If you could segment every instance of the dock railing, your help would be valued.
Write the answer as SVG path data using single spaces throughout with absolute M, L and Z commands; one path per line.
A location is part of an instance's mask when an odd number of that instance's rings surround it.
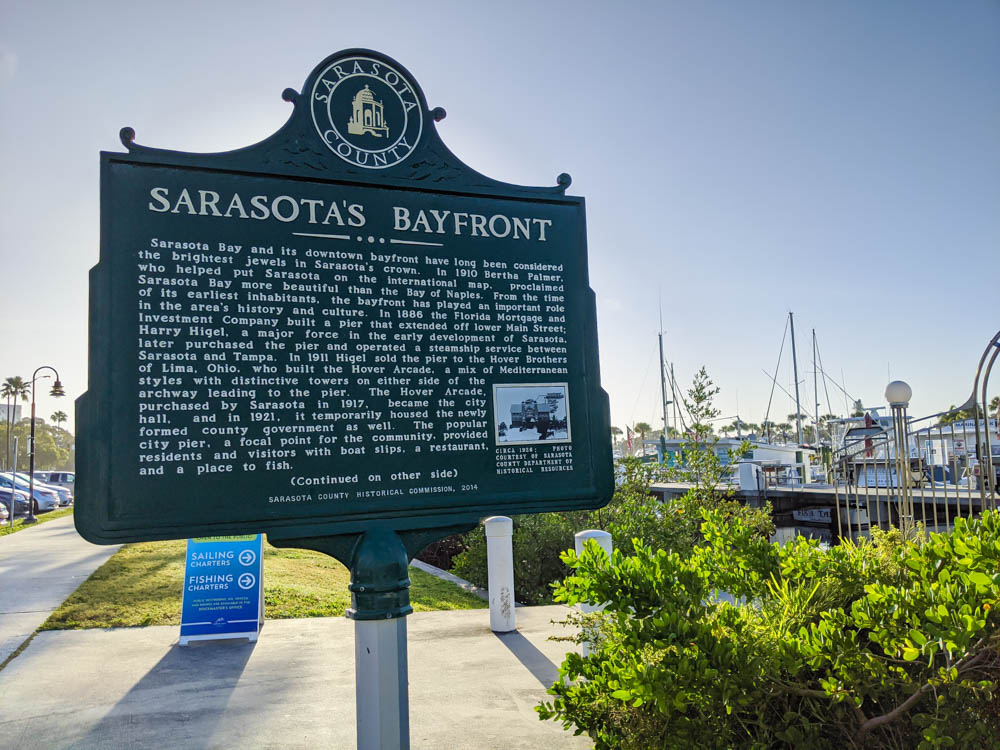
M 898 527 L 906 534 L 948 530 L 957 518 L 972 517 L 988 509 L 998 508 L 998 471 L 1000 467 L 1000 427 L 997 414 L 989 415 L 987 389 L 992 368 L 1000 353 L 1000 331 L 985 349 L 977 369 L 971 397 L 960 407 L 914 419 L 907 416 L 910 388 L 899 380 L 889 384 L 886 391 L 892 414 L 888 424 L 885 419 L 866 419 L 866 425 L 834 451 L 832 461 L 837 530 L 849 539 L 867 535 L 867 529 Z

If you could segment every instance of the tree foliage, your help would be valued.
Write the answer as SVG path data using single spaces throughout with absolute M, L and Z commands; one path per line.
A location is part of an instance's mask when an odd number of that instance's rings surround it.
M 10 462 L 12 448 L 10 439 L 13 434 L 13 417 L 19 399 L 26 400 L 30 394 L 30 385 L 20 376 L 6 377 L 0 388 L 0 398 L 4 398 L 7 408 L 6 418 L 3 425 L 5 432 L 5 447 L 4 462 Z
M 633 432 L 640 434 L 640 440 L 645 440 L 646 434 L 652 432 L 652 427 L 649 423 L 643 422 L 636 422 L 633 427 Z
M 594 643 L 590 657 L 568 653 L 550 701 L 539 707 L 540 714 L 590 736 L 599 748 L 877 748 L 1000 747 L 1000 719 L 996 689 L 1000 674 L 1000 513 L 988 512 L 976 521 L 957 520 L 953 534 L 931 534 L 929 541 L 904 540 L 898 532 L 873 532 L 873 539 L 826 549 L 801 537 L 785 546 L 772 545 L 741 520 L 709 509 L 701 513 L 704 543 L 685 554 L 636 544 L 631 555 L 617 549 L 611 560 L 593 544 L 579 557 L 569 551 L 563 560 L 574 572 L 558 587 L 556 599 L 565 603 L 606 603 L 605 612 L 584 617 L 584 635 Z M 720 589 L 739 598 L 736 605 L 714 595 Z
M 54 425 L 49 425 L 40 419 L 36 419 L 35 428 L 35 470 L 73 470 L 75 461 L 74 436 L 66 430 Z M 27 472 L 29 468 L 29 447 L 31 424 L 30 419 L 22 419 L 10 428 L 10 437 L 18 439 L 17 466 L 18 472 Z M 0 431 L 6 444 L 8 430 L 7 423 L 0 423 Z M 12 447 L 12 465 L 13 463 L 13 442 Z
M 973 408 L 955 411 L 956 407 L 953 403 L 949 408 L 948 411 L 941 415 L 938 420 L 940 424 L 949 424 L 960 421 L 983 418 L 983 409 L 980 403 L 977 402 Z M 997 418 L 1000 407 L 1000 396 L 996 396 L 989 402 L 987 417 Z

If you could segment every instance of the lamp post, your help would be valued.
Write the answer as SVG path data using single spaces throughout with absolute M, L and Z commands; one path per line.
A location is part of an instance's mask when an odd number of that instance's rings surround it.
M 23 520 L 22 524 L 34 524 L 37 520 L 34 514 L 34 508 L 35 502 L 33 493 L 34 477 L 35 431 L 35 416 L 36 412 L 35 395 L 35 381 L 40 371 L 48 369 L 55 373 L 55 381 L 50 391 L 50 395 L 54 397 L 64 396 L 65 392 L 58 371 L 52 366 L 40 366 L 33 374 L 31 384 L 31 408 L 29 450 L 29 501 L 28 516 Z
M 906 539 L 911 534 L 915 524 L 910 483 L 910 470 L 907 423 L 907 409 L 912 393 L 911 387 L 903 381 L 892 381 L 886 387 L 885 396 L 890 406 L 894 429 L 896 448 L 895 461 L 897 472 L 900 529 Z M 889 477 L 886 476 L 887 498 L 888 500 Z

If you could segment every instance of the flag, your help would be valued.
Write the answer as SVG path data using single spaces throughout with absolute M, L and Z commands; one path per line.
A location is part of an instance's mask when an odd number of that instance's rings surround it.
M 634 433 L 630 427 L 626 426 L 626 442 L 629 456 L 633 454 L 633 439 Z

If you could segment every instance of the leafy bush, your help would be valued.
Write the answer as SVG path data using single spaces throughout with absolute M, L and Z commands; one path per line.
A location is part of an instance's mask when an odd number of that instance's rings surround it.
M 432 543 L 423 549 L 416 555 L 417 559 L 430 565 L 447 570 L 451 568 L 453 559 L 466 550 L 466 545 L 462 534 L 454 534 Z
M 612 535 L 615 548 L 626 554 L 633 553 L 636 540 L 642 545 L 687 554 L 701 541 L 701 510 L 716 510 L 725 518 L 740 518 L 762 538 L 769 538 L 774 532 L 770 506 L 751 508 L 732 498 L 732 493 L 704 483 L 705 476 L 693 477 L 686 470 L 641 462 L 638 458 L 627 457 L 618 461 L 616 467 L 620 479 L 610 505 L 591 514 L 591 521 L 599 528 L 608 530 Z M 679 478 L 692 481 L 692 488 L 682 496 L 663 501 L 649 491 L 650 485 Z M 714 481 L 718 482 L 724 469 L 715 453 L 708 453 L 710 458 L 702 463 L 712 466 Z
M 875 533 L 872 540 L 823 549 L 816 541 L 800 538 L 782 547 L 769 543 L 739 518 L 727 518 L 718 510 L 702 512 L 704 542 L 687 555 L 637 544 L 631 557 L 616 550 L 611 561 L 592 544 L 579 558 L 568 552 L 563 560 L 575 572 L 560 585 L 555 598 L 566 603 L 608 603 L 603 613 L 581 617 L 587 638 L 596 642 L 589 657 L 568 653 L 558 682 L 550 690 L 554 700 L 539 707 L 540 714 L 590 736 L 599 748 L 875 748 L 1000 747 L 997 683 L 1000 679 L 1000 513 L 990 511 L 974 522 L 959 518 L 952 534 L 932 534 L 929 540 L 904 540 L 899 532 Z M 735 606 L 712 595 L 725 590 L 743 602 Z
M 575 533 L 590 528 L 604 529 L 611 533 L 614 546 L 628 554 L 634 551 L 634 542 L 654 548 L 689 553 L 701 539 L 701 510 L 708 509 L 716 511 L 725 519 L 740 519 L 762 539 L 770 538 L 774 529 L 769 507 L 749 508 L 719 492 L 712 493 L 701 491 L 697 486 L 682 497 L 663 502 L 648 491 L 651 483 L 664 479 L 666 470 L 659 465 L 643 463 L 638 458 L 624 458 L 617 463 L 619 482 L 611 503 L 601 510 L 513 516 L 513 549 L 516 599 L 520 602 L 530 604 L 553 603 L 553 585 L 571 572 L 560 557 L 566 549 L 573 547 Z M 465 535 L 461 542 L 466 550 L 453 558 L 452 572 L 482 587 L 487 587 L 487 550 L 484 529 L 480 527 Z

